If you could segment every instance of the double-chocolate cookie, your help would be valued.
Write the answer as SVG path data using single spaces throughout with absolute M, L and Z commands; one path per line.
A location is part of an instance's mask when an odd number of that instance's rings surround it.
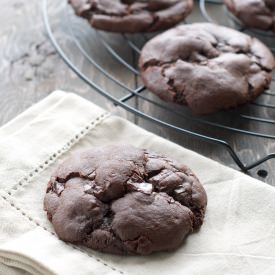
M 272 31 L 275 33 L 275 0 L 224 0 L 224 2 L 229 11 L 234 15 L 242 22 L 244 26 L 255 28 L 267 31 Z
M 61 164 L 53 174 L 49 183 L 44 201 L 44 207 L 51 222 L 58 236 L 65 241 L 84 245 L 90 248 L 104 252 L 119 254 L 137 254 L 146 255 L 153 252 L 173 250 L 180 246 L 188 234 L 201 227 L 205 212 L 207 201 L 205 190 L 191 170 L 185 166 L 163 156 L 128 145 L 118 145 L 92 149 L 76 153 Z
M 143 32 L 153 32 L 170 28 L 186 18 L 191 13 L 193 6 L 193 0 L 115 0 L 69 0 L 69 1 L 76 13 L 78 15 L 87 19 L 94 28 L 112 32 L 132 33 Z
M 208 114 L 223 109 L 227 109 L 251 101 L 268 88 L 272 77 L 272 70 L 274 67 L 274 57 L 268 48 L 257 39 L 229 28 L 207 23 L 195 23 L 197 24 L 183 25 L 167 31 L 155 37 L 146 44 L 142 50 L 139 63 L 142 78 L 146 87 L 164 100 L 188 105 L 194 113 L 201 114 Z

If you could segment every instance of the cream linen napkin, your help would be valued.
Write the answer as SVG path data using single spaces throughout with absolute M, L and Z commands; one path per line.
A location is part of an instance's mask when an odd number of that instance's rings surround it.
M 100 275 L 120 274 L 131 275 L 191 275 L 195 274 L 212 275 L 218 274 L 269 275 L 275 274 L 275 192 L 274 188 L 172 143 L 148 132 L 123 119 L 113 116 L 91 103 L 75 95 L 57 91 L 44 100 L 32 107 L 0 130 L 0 275 L 29 274 Z M 179 249 L 172 253 L 161 253 L 145 257 L 126 257 L 103 254 L 87 249 L 62 242 L 56 236 L 43 210 L 43 199 L 47 183 L 51 173 L 57 164 L 77 149 L 112 143 L 131 143 L 136 146 L 162 153 L 185 163 L 192 168 L 206 188 L 209 200 L 205 222 L 200 231 L 191 235 Z

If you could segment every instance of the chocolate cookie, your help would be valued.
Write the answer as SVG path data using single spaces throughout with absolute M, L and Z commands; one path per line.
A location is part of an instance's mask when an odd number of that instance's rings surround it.
M 272 31 L 275 33 L 275 0 L 224 0 L 224 2 L 229 11 L 237 17 L 244 25 L 248 27 L 255 28 L 268 31 Z
M 272 70 L 274 66 L 274 57 L 268 48 L 258 40 L 240 32 L 224 27 L 208 23 L 195 23 L 197 24 L 183 25 L 167 31 L 155 37 L 146 44 L 142 50 L 139 63 L 142 78 L 146 87 L 164 100 L 188 105 L 194 113 L 201 114 L 208 114 L 219 110 L 233 107 L 251 101 L 268 88 L 271 81 L 272 74 Z
M 197 229 L 202 225 L 207 202 L 206 193 L 196 176 L 185 166 L 158 154 L 152 153 L 146 150 L 138 149 L 129 145 L 117 145 L 98 148 L 76 153 L 60 165 L 51 178 L 44 201 L 44 207 L 51 222 L 58 236 L 65 241 L 84 245 L 90 248 L 104 252 L 119 254 L 138 254 L 145 255 L 158 251 L 168 251 L 179 247 L 187 235 Z
M 69 2 L 75 10 L 76 14 L 87 19 L 93 27 L 102 30 L 113 32 L 131 33 L 144 32 L 153 32 L 166 29 L 175 25 L 186 18 L 191 13 L 193 6 L 193 0 L 111 0 L 69 0 Z

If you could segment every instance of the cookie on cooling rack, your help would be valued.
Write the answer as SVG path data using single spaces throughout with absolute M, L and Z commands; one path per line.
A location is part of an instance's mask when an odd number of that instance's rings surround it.
M 98 29 L 113 32 L 129 33 L 148 32 L 153 32 L 166 29 L 175 25 L 183 20 L 191 13 L 193 6 L 193 0 L 149 0 L 147 1 L 141 0 L 69 0 L 77 15 L 78 15 L 87 19 L 93 27 Z
M 252 28 L 260 29 L 262 30 L 275 32 L 275 0 L 224 0 L 225 5 L 231 13 L 243 23 L 243 25 Z
M 182 25 L 167 31 L 155 37 L 146 44 L 142 50 L 139 62 L 142 78 L 146 87 L 154 93 L 164 100 L 188 105 L 194 113 L 201 114 L 208 114 L 223 109 L 227 109 L 251 101 L 268 88 L 272 77 L 272 70 L 274 67 L 274 57 L 268 48 L 258 40 L 247 35 L 239 32 L 232 29 L 208 23 L 194 23 L 196 24 Z
M 119 254 L 135 254 L 146 255 L 154 252 L 174 250 L 181 245 L 186 236 L 194 230 L 199 229 L 203 222 L 207 201 L 205 190 L 197 178 L 189 168 L 161 155 L 127 145 L 112 145 L 76 153 L 60 165 L 52 176 L 48 186 L 44 202 L 44 206 L 57 234 L 62 240 L 83 245 L 103 252 Z

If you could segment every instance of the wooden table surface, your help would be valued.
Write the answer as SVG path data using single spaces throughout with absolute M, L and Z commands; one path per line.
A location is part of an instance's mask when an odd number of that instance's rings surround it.
M 134 122 L 147 129 L 179 144 L 220 162 L 238 169 L 227 152 L 220 146 L 213 145 L 194 138 L 154 124 L 128 113 L 124 109 L 116 107 L 75 75 L 61 59 L 51 44 L 46 33 L 42 15 L 42 1 L 32 0 L 2 0 L 0 15 L 0 74 L 1 78 L 0 87 L 1 92 L 0 109 L 0 125 L 4 124 L 55 90 L 60 89 L 78 94 L 111 111 Z M 118 62 L 105 50 L 97 35 L 84 20 L 75 17 L 65 1 L 59 1 L 49 0 L 48 11 L 51 25 L 55 36 L 64 49 L 66 53 L 78 68 L 105 90 L 118 97 L 125 95 L 125 91 L 104 77 L 99 71 L 95 69 L 79 51 L 72 38 L 71 31 L 76 35 L 77 39 L 88 53 L 107 71 L 127 86 L 133 89 L 141 85 L 139 78 Z M 254 160 L 269 153 L 275 152 L 275 141 L 271 139 L 250 137 L 246 135 L 233 133 L 229 131 L 222 131 L 212 127 L 206 127 L 194 122 L 165 113 L 147 102 L 134 99 L 129 104 L 139 108 L 145 112 L 158 118 L 165 118 L 165 120 L 184 128 L 223 139 L 229 142 L 238 153 L 239 157 L 246 163 L 250 163 Z M 227 114 L 217 114 L 215 119 L 220 120 L 233 127 L 275 135 L 275 126 L 267 123 L 252 123 L 247 120 L 239 120 Z M 131 66 L 136 67 L 137 56 L 125 45 L 125 41 L 119 35 L 104 34 L 104 37 L 112 46 Z M 273 159 L 250 171 L 251 175 L 275 186 L 275 160 Z M 244 113 L 275 120 L 275 109 L 259 108 L 253 106 L 246 106 L 237 111 Z M 221 15 L 222 7 L 214 5 L 208 7 L 212 15 L 222 23 L 227 19 Z M 203 21 L 197 5 L 195 10 L 187 22 Z M 261 100 L 267 103 L 275 104 L 275 96 L 266 96 Z M 264 178 L 259 177 L 257 172 L 261 169 L 268 171 L 268 176 Z M 162 103 L 152 95 L 147 93 L 147 97 Z M 134 37 L 134 42 L 142 44 L 139 37 Z M 186 113 L 190 115 L 187 109 Z

